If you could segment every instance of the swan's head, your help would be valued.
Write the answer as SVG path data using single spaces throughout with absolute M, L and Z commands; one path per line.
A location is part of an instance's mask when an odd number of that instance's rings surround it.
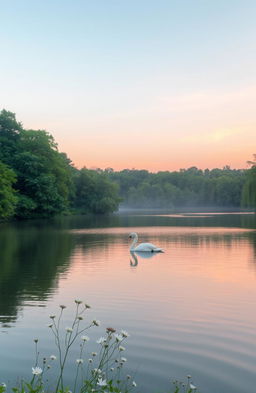
M 137 233 L 133 232 L 129 234 L 129 238 L 132 239 L 138 238 L 138 237 Z

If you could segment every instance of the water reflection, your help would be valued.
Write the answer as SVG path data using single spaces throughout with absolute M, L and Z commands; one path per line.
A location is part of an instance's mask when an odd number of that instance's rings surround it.
M 216 227 L 216 223 L 220 224 L 220 220 L 224 220 L 223 216 L 216 216 L 209 226 L 202 228 L 196 225 L 198 218 L 192 217 L 183 218 L 155 216 L 151 217 L 132 216 L 126 217 L 121 215 L 104 217 L 77 217 L 9 224 L 2 224 L 0 228 L 0 264 L 1 268 L 0 283 L 0 322 L 5 326 L 13 325 L 23 305 L 44 305 L 48 298 L 52 296 L 58 287 L 60 277 L 68 271 L 72 262 L 72 255 L 82 255 L 86 263 L 94 267 L 103 257 L 96 255 L 112 252 L 113 248 L 120 244 L 126 244 L 129 250 L 127 235 L 130 231 L 130 226 L 147 240 L 147 236 L 157 242 L 161 239 L 161 246 L 166 249 L 174 247 L 193 247 L 201 249 L 207 247 L 235 248 L 246 239 L 252 248 L 249 257 L 250 262 L 256 269 L 256 232 L 252 229 L 255 218 L 248 215 L 242 216 L 228 216 L 228 227 Z M 136 267 L 142 259 L 155 257 L 155 253 L 130 252 L 130 266 Z M 175 226 L 179 219 L 187 219 L 186 225 Z M 152 225 L 148 227 L 143 225 L 151 219 Z M 193 228 L 187 225 L 193 220 Z M 238 224 L 247 229 L 236 228 Z M 199 217 L 200 221 L 207 218 Z M 154 224 L 160 224 L 157 228 Z M 140 222 L 140 226 L 135 226 Z
M 72 238 L 68 232 L 59 233 L 49 228 L 39 228 L 36 226 L 23 227 L 21 231 L 18 225 L 6 224 L 0 232 L 0 263 L 1 267 L 0 284 L 0 322 L 6 327 L 15 322 L 17 318 L 18 313 L 25 302 L 33 306 L 35 301 L 41 301 L 41 306 L 56 289 L 58 285 L 58 277 L 65 272 L 68 267 L 70 259 L 70 255 L 73 247 Z
M 152 258 L 157 255 L 155 254 L 157 253 L 147 252 L 137 251 L 135 252 L 130 251 L 130 254 L 132 259 L 130 259 L 130 266 L 134 267 L 138 265 L 138 258 L 137 256 L 141 257 L 139 258 L 148 259 Z
M 117 215 L 106 217 L 70 217 L 43 221 L 0 225 L 0 319 L 4 325 L 14 327 L 5 331 L 9 333 L 0 335 L 1 354 L 0 359 L 2 374 L 11 380 L 23 375 L 23 370 L 31 372 L 31 359 L 27 346 L 31 339 L 31 330 L 44 334 L 44 346 L 41 353 L 52 354 L 52 348 L 45 332 L 48 316 L 62 303 L 67 305 L 66 313 L 67 327 L 72 316 L 71 304 L 75 298 L 82 298 L 92 305 L 92 316 L 102 321 L 102 331 L 104 323 L 110 321 L 114 327 L 127 329 L 131 336 L 127 349 L 128 367 L 139 367 L 138 380 L 142 392 L 167 391 L 166 378 L 171 377 L 183 378 L 184 374 L 191 373 L 204 393 L 233 393 L 255 392 L 256 356 L 255 315 L 256 279 L 255 270 L 251 268 L 256 266 L 256 247 L 255 216 L 224 215 L 208 216 L 161 216 Z M 128 237 L 131 229 L 139 233 L 142 240 L 156 243 L 167 252 L 163 254 L 129 252 L 129 242 Z M 96 342 L 98 335 L 91 338 L 90 343 Z M 150 261 L 144 258 L 156 258 Z

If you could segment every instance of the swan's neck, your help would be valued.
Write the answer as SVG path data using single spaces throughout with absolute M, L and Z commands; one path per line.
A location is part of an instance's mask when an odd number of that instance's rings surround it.
M 133 250 L 138 240 L 138 236 L 136 234 L 136 238 L 135 236 L 130 247 L 130 250 Z

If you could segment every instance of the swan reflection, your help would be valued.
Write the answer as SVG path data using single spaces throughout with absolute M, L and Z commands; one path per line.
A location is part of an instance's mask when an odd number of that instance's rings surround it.
M 136 253 L 132 251 L 130 251 L 131 258 L 130 261 L 130 266 L 132 266 L 134 267 L 138 265 L 138 255 L 141 258 L 147 259 L 152 258 L 156 256 L 156 253 L 152 253 L 140 251 L 136 251 Z

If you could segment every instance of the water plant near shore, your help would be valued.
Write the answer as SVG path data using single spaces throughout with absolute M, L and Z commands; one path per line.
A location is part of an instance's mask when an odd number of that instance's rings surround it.
M 187 375 L 187 379 L 186 382 L 175 380 L 173 381 L 174 389 L 173 393 L 199 393 L 196 386 L 192 383 L 191 378 L 192 378 L 191 375 Z
M 38 348 L 39 344 L 38 338 L 34 339 L 35 349 L 35 360 L 32 369 L 32 379 L 28 382 L 23 380 L 15 387 L 11 389 L 15 393 L 43 393 L 47 392 L 64 393 L 105 393 L 110 392 L 121 393 L 128 393 L 137 386 L 135 381 L 128 375 L 125 375 L 123 369 L 127 360 L 123 355 L 124 348 L 123 343 L 129 335 L 126 331 L 122 330 L 118 332 L 112 327 L 107 327 L 104 336 L 100 337 L 96 342 L 100 349 L 96 352 L 89 352 L 86 347 L 90 337 L 86 334 L 89 329 L 100 326 L 100 321 L 95 319 L 85 324 L 85 317 L 90 306 L 80 300 L 75 300 L 75 312 L 73 320 L 69 326 L 63 326 L 63 317 L 66 306 L 61 304 L 58 315 L 50 315 L 50 322 L 48 326 L 54 338 L 56 353 L 47 358 L 41 356 Z M 65 382 L 65 371 L 69 364 L 73 363 L 75 367 L 73 382 L 67 386 Z M 77 359 L 71 359 L 72 354 L 71 347 L 78 342 L 79 344 L 79 350 Z M 49 370 L 55 367 L 55 381 L 51 382 L 49 376 Z M 0 393 L 4 393 L 7 389 L 5 383 L 0 386 Z
M 60 309 L 58 315 L 50 315 L 50 323 L 48 327 L 53 335 L 57 352 L 47 357 L 41 357 L 38 347 L 39 339 L 34 338 L 35 350 L 35 360 L 32 369 L 32 377 L 29 382 L 23 379 L 19 382 L 17 386 L 11 388 L 13 393 L 45 393 L 47 392 L 56 393 L 128 393 L 138 386 L 130 375 L 125 375 L 124 367 L 128 359 L 122 355 L 125 350 L 123 343 L 130 335 L 124 330 L 118 332 L 112 327 L 106 327 L 104 336 L 99 337 L 96 341 L 99 347 L 98 352 L 89 352 L 86 347 L 90 337 L 85 334 L 91 327 L 100 327 L 100 321 L 95 319 L 84 325 L 85 316 L 90 306 L 80 300 L 75 300 L 75 312 L 73 320 L 69 326 L 63 328 L 63 315 L 66 305 L 59 305 Z M 187 376 L 187 383 L 173 381 L 173 388 L 172 393 L 198 393 L 197 389 L 191 381 L 191 376 Z M 70 363 L 74 365 L 74 377 L 72 383 L 67 385 L 65 381 L 65 371 Z M 77 359 L 69 359 L 72 355 L 71 348 L 79 340 L 79 350 Z M 55 367 L 55 378 L 53 382 L 49 378 L 49 370 Z M 7 393 L 7 386 L 3 382 L 0 386 L 0 393 Z

